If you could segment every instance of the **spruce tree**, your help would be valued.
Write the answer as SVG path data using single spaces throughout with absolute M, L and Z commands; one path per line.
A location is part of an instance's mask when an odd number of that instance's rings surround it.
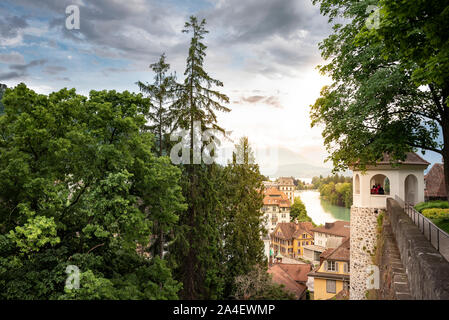
M 177 240 L 174 247 L 175 252 L 173 256 L 177 266 L 178 275 L 183 283 L 182 297 L 186 299 L 193 299 L 204 298 L 209 299 L 218 298 L 222 296 L 223 281 L 220 275 L 221 269 L 220 249 L 222 245 L 220 239 L 220 207 L 218 189 L 220 182 L 217 178 L 221 169 L 215 164 L 206 165 L 201 158 L 198 164 L 198 159 L 194 159 L 194 150 L 198 148 L 202 149 L 203 145 L 194 146 L 194 122 L 200 122 L 202 131 L 208 128 L 224 130 L 217 125 L 216 111 L 228 112 L 231 110 L 221 104 L 230 102 L 228 97 L 212 88 L 224 86 L 221 81 L 213 79 L 205 70 L 203 65 L 207 47 L 202 41 L 208 32 L 205 28 L 206 23 L 204 19 L 200 21 L 193 15 L 185 25 L 183 32 L 192 34 L 185 72 L 185 79 L 173 109 L 176 117 L 176 123 L 180 128 L 188 130 L 190 138 L 189 155 L 190 163 L 183 166 L 183 173 L 185 178 L 184 195 L 188 203 L 188 210 L 180 216 L 180 227 L 177 233 Z
M 147 119 L 151 124 L 147 127 L 155 136 L 155 152 L 160 157 L 169 153 L 170 144 L 167 137 L 173 129 L 172 113 L 170 109 L 172 104 L 177 85 L 175 75 L 169 72 L 171 67 L 166 61 L 165 53 L 162 54 L 157 62 L 150 65 L 150 67 L 154 73 L 154 82 L 150 84 L 139 81 L 137 83 L 141 91 L 148 95 L 149 108 L 146 114 Z M 158 212 L 155 216 L 153 227 L 154 240 L 150 248 L 152 255 L 158 255 L 163 259 L 164 245 L 169 239 L 165 236 L 172 221 L 171 219 L 169 224 L 163 222 L 165 217 L 174 213 L 172 212 L 162 212 L 166 207 L 160 204 L 153 209 Z
M 166 61 L 166 56 L 164 52 L 159 58 L 158 62 L 151 64 L 150 67 L 154 73 L 154 82 L 150 84 L 139 81 L 137 83 L 142 92 L 148 95 L 150 107 L 147 116 L 150 123 L 149 129 L 156 135 L 156 151 L 159 156 L 169 153 L 167 149 L 168 145 L 164 139 L 164 138 L 172 129 L 172 122 L 170 109 L 176 88 L 176 78 L 174 74 L 169 74 L 170 66 Z
M 262 236 L 266 233 L 262 223 L 263 214 L 261 210 L 263 203 L 262 186 L 263 176 L 260 174 L 258 165 L 254 163 L 254 156 L 248 141 L 248 137 L 243 137 L 235 147 L 236 151 L 233 158 L 233 162 L 228 165 L 225 169 L 223 199 L 225 216 L 224 231 L 224 256 L 226 257 L 225 278 L 226 282 L 225 295 L 227 297 L 233 294 L 235 290 L 235 281 L 236 277 L 248 274 L 256 265 L 265 266 L 264 247 Z

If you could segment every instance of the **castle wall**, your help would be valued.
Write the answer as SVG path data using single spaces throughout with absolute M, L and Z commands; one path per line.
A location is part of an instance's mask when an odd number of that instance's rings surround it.
M 374 208 L 364 208 L 352 206 L 351 209 L 351 214 L 350 247 L 350 300 L 361 300 L 366 299 L 367 283 L 368 276 L 371 271 L 366 269 L 373 264 L 372 257 L 375 248 L 377 235 L 377 215 L 376 211 L 381 211 Z

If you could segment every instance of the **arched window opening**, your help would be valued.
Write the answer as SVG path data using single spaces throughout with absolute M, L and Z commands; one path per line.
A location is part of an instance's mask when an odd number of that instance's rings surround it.
M 358 174 L 356 174 L 355 177 L 354 182 L 355 194 L 360 194 L 360 178 Z
M 379 174 L 378 174 L 371 178 L 370 184 L 371 188 L 370 193 L 374 195 L 389 195 L 390 193 L 390 183 L 389 179 L 385 175 Z
M 410 204 L 415 205 L 417 201 L 417 189 L 418 181 L 415 175 L 411 174 L 406 177 L 404 184 L 405 188 L 405 201 Z

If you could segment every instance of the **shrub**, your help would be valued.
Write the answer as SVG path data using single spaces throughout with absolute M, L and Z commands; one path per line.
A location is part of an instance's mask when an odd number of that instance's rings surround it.
M 449 204 L 448 201 L 439 200 L 435 200 L 435 201 L 422 202 L 415 205 L 415 209 L 421 213 L 426 209 L 436 208 L 443 209 L 449 208 Z
M 423 215 L 428 218 L 433 220 L 440 219 L 445 220 L 449 220 L 449 209 L 431 208 L 429 209 L 424 209 L 422 212 Z

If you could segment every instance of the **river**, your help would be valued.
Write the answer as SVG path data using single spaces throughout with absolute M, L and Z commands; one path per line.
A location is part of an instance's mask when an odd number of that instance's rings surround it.
M 303 191 L 295 191 L 295 197 L 299 196 L 305 205 L 307 212 L 308 216 L 312 219 L 315 224 L 320 225 L 326 222 L 333 222 L 337 220 L 350 221 L 350 209 L 330 204 L 330 203 L 326 201 L 321 199 L 318 191 L 313 191 L 305 190 Z

